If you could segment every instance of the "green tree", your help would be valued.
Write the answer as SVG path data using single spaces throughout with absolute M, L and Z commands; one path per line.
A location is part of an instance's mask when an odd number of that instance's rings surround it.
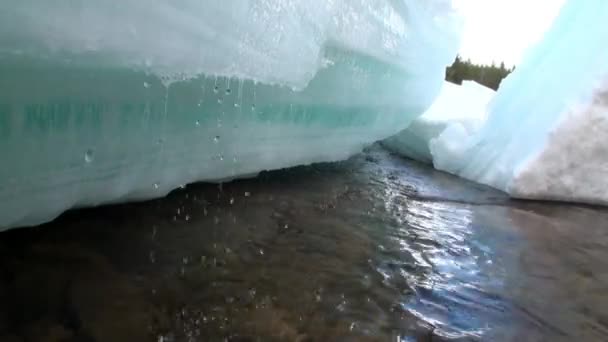
M 460 84 L 465 80 L 472 80 L 492 89 L 497 90 L 502 80 L 512 72 L 516 68 L 507 69 L 503 61 L 497 66 L 493 61 L 491 65 L 474 64 L 469 58 L 464 62 L 461 56 L 457 56 L 453 64 L 446 69 L 445 79 L 453 83 Z

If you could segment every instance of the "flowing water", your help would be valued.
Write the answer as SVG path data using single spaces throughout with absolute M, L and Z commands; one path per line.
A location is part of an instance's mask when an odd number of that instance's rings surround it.
M 13 230 L 0 234 L 0 341 L 412 341 L 481 340 L 486 341 L 607 340 L 608 332 L 608 210 L 582 206 L 508 200 L 503 194 L 450 176 L 390 154 L 376 146 L 346 162 L 316 165 L 264 173 L 255 178 L 223 184 L 193 184 L 159 200 L 73 211 L 41 227 Z

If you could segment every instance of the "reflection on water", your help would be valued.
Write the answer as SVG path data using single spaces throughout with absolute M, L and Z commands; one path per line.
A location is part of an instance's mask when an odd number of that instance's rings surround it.
M 464 340 L 605 340 L 608 336 L 608 212 L 602 209 L 558 204 L 511 202 L 493 190 L 465 182 L 391 155 L 376 147 L 344 163 L 318 165 L 262 174 L 259 178 L 219 185 L 203 184 L 191 185 L 157 201 L 75 211 L 41 227 L 15 230 L 0 234 L 0 341 L 409 341 Z

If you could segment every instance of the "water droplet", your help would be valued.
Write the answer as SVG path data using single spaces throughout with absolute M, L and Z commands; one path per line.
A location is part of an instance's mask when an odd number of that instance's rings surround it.
M 232 94 L 231 93 L 231 88 L 230 90 L 229 88 L 225 90 L 226 95 Z
M 215 136 L 213 139 L 214 143 L 217 143 L 215 144 L 219 143 L 220 137 L 221 136 Z
M 190 216 L 188 215 L 189 214 L 185 215 L 185 220 L 188 221 L 190 220 Z
M 195 123 L 196 127 L 200 127 L 200 121 L 198 120 L 197 119 Z
M 158 183 L 154 183 L 153 185 L 154 189 L 159 189 L 159 184 Z
M 86 163 L 90 163 L 92 162 L 94 158 L 93 151 L 92 149 L 88 149 L 85 153 L 84 158 Z
M 286 223 L 284 226 L 284 229 L 288 229 L 289 227 L 288 223 L 287 225 Z
M 252 194 L 249 192 L 245 192 L 244 195 L 246 197 L 248 197 Z
M 264 250 L 260 248 L 259 250 L 259 254 L 262 255 L 264 255 Z
M 188 257 L 183 257 L 182 260 L 184 265 L 187 265 L 189 261 Z
M 157 141 L 158 146 L 159 145 L 162 145 L 164 143 L 164 139 L 163 138 L 159 138 Z
M 155 263 L 156 259 L 155 257 L 155 253 L 154 251 L 150 251 L 149 254 L 149 259 L 151 263 Z
M 150 86 L 150 84 L 144 81 L 143 84 L 144 88 L 149 88 Z
M 256 106 L 254 104 L 253 106 L 252 104 L 251 109 L 252 112 L 256 110 Z
M 241 106 L 237 103 L 234 103 L 234 107 L 237 108 Z
M 216 85 L 215 87 L 214 85 L 213 92 L 217 94 L 219 91 L 219 87 Z
M 252 298 L 255 297 L 256 293 L 256 289 L 254 288 L 250 288 L 248 292 L 249 294 Z
M 230 202 L 231 205 L 234 204 L 234 198 L 232 198 L 231 197 Z
M 237 163 L 237 157 L 233 157 L 232 161 L 234 162 L 232 163 Z
M 182 184 L 180 185 L 179 186 L 180 189 L 185 189 L 186 187 L 186 185 L 184 184 Z
M 221 161 L 225 160 L 224 159 L 223 155 L 222 154 L 218 154 L 217 158 Z
M 219 103 L 217 104 L 222 104 L 223 103 L 223 99 L 222 98 L 218 98 L 217 102 Z

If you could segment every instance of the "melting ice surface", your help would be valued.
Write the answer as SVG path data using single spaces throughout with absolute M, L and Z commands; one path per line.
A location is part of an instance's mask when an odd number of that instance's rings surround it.
M 432 162 L 432 156 L 428 146 L 431 140 L 438 137 L 449 125 L 457 123 L 468 133 L 476 132 L 484 122 L 487 104 L 494 97 L 494 91 L 473 81 L 464 81 L 462 85 L 457 85 L 446 81 L 443 84 L 439 94 L 429 109 L 421 116 L 412 122 L 410 126 L 396 135 L 383 141 L 383 145 L 394 151 L 411 158 L 424 162 Z
M 178 6 L 170 1 L 65 1 L 48 2 L 29 0 L 0 5 L 0 154 L 0 229 L 46 222 L 68 208 L 159 197 L 181 185 L 199 180 L 218 181 L 296 165 L 345 159 L 373 141 L 395 134 L 429 106 L 439 89 L 445 66 L 453 59 L 457 48 L 460 23 L 448 0 L 410 0 L 401 2 L 374 0 L 334 1 L 182 1 Z
M 558 18 L 541 43 L 529 51 L 523 62 L 503 83 L 488 109 L 488 120 L 480 130 L 472 134 L 458 123 L 451 125 L 430 145 L 435 167 L 504 190 L 514 197 L 561 200 L 608 204 L 608 146 L 606 139 L 608 132 L 608 27 L 608 2 L 601 0 L 578 1 L 569 0 L 564 6 Z

